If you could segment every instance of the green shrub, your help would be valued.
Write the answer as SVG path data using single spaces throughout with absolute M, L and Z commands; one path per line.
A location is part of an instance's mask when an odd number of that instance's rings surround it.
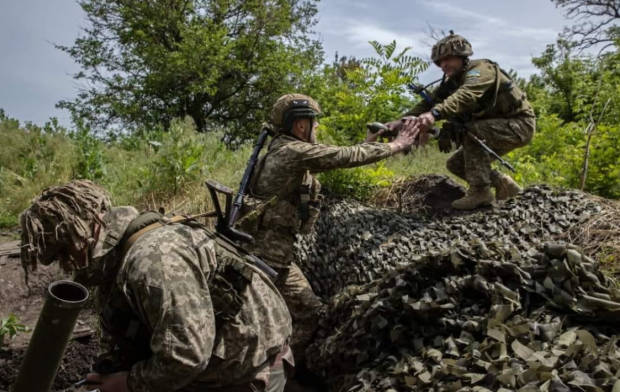
M 4 339 L 8 333 L 9 339 L 13 339 L 18 333 L 23 332 L 31 332 L 28 326 L 19 323 L 18 317 L 11 313 L 7 318 L 0 319 L 0 349 L 4 344 Z
M 349 169 L 342 169 L 321 173 L 318 178 L 324 188 L 332 193 L 340 196 L 354 198 L 358 200 L 367 200 L 371 195 L 375 188 L 381 186 L 388 186 L 395 175 L 391 170 L 387 169 L 384 162 L 379 162 L 377 164 Z

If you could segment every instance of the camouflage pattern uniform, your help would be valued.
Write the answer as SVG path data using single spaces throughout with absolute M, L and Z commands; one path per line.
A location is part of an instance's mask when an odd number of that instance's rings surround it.
M 114 371 L 130 369 L 126 384 L 132 392 L 208 391 L 283 391 L 285 380 L 283 360 L 293 365 L 292 354 L 288 346 L 292 330 L 291 319 L 283 299 L 269 278 L 249 264 L 242 277 L 250 280 L 241 296 L 243 300 L 239 313 L 229 320 L 214 314 L 214 309 L 223 310 L 213 304 L 212 280 L 220 263 L 230 260 L 232 253 L 219 246 L 213 233 L 183 224 L 168 224 L 140 236 L 123 258 L 120 242 L 128 226 L 139 214 L 133 207 L 112 207 L 107 205 L 98 240 L 90 243 L 92 249 L 88 266 L 76 272 L 75 280 L 86 285 L 97 285 L 96 302 L 102 328 L 101 359 L 109 359 Z M 61 214 L 53 213 L 64 205 L 57 198 L 44 210 L 38 201 L 20 217 L 26 252 L 25 266 L 36 269 L 37 252 L 46 250 L 37 247 L 37 240 L 54 233 L 37 228 L 48 227 L 43 211 L 66 222 L 82 208 L 69 207 Z M 85 222 L 83 239 L 94 237 L 87 219 L 77 219 Z M 69 225 L 57 226 L 59 237 L 69 241 L 71 237 L 62 232 Z M 57 193 L 66 192 L 62 186 Z M 53 260 L 49 255 L 46 261 Z
M 461 121 L 469 131 L 485 142 L 491 149 L 501 156 L 515 149 L 527 145 L 533 138 L 535 131 L 535 114 L 524 93 L 497 64 L 489 60 L 470 60 L 466 58 L 473 53 L 468 42 L 458 35 L 452 35 L 439 42 L 433 49 L 433 59 L 437 65 L 443 56 L 453 54 L 465 57 L 465 67 L 458 75 L 446 78 L 430 95 L 435 103 L 434 109 L 441 119 L 456 119 Z M 447 160 L 447 168 L 454 174 L 468 182 L 471 188 L 485 189 L 491 185 L 496 186 L 502 175 L 497 170 L 491 170 L 492 157 L 469 137 L 463 137 L 461 148 Z M 405 114 L 418 116 L 434 108 L 427 102 L 423 100 Z
M 380 143 L 367 143 L 346 147 L 340 147 L 302 141 L 288 134 L 279 134 L 272 141 L 267 152 L 259 161 L 250 185 L 250 193 L 246 197 L 243 213 L 246 218 L 241 220 L 239 225 L 242 230 L 254 236 L 254 243 L 245 245 L 247 250 L 259 257 L 278 271 L 280 275 L 276 283 L 286 302 L 293 319 L 293 350 L 298 363 L 303 362 L 303 354 L 318 323 L 318 312 L 322 305 L 298 266 L 293 261 L 296 235 L 309 233 L 320 212 L 320 183 L 310 174 L 342 168 L 351 168 L 379 161 L 392 155 L 389 145 Z M 303 220 L 300 213 L 300 205 L 305 196 L 308 203 L 308 218 Z M 249 213 L 253 214 L 253 218 L 248 218 Z M 307 195 L 302 191 L 307 189 Z

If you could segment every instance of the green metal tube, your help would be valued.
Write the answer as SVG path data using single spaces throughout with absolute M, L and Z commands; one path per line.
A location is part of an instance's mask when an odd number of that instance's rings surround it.
M 48 289 L 46 301 L 40 314 L 25 355 L 20 367 L 16 380 L 12 387 L 10 392 L 49 392 L 52 386 L 65 351 L 74 329 L 80 311 L 85 305 L 89 295 L 86 287 L 71 281 L 57 281 L 50 284 Z

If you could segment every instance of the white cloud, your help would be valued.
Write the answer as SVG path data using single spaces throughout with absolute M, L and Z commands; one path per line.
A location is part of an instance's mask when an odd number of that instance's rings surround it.
M 373 50 L 368 41 L 377 41 L 383 44 L 387 44 L 395 40 L 397 44 L 397 52 L 408 46 L 412 48 L 409 53 L 416 55 L 426 55 L 429 50 L 424 43 L 425 37 L 424 33 L 415 33 L 407 34 L 386 28 L 369 19 L 338 18 L 338 21 L 327 18 L 321 21 L 322 32 L 325 36 L 330 35 L 347 42 L 349 46 L 341 48 L 349 52 L 366 49 Z
M 502 30 L 501 33 L 506 35 L 520 38 L 535 39 L 535 40 L 549 42 L 549 43 L 554 42 L 560 32 L 550 28 L 534 28 L 526 27 L 513 30 L 509 29 Z
M 443 2 L 424 0 L 419 0 L 420 3 L 427 7 L 432 8 L 446 16 L 450 17 L 453 19 L 460 19 L 465 18 L 498 26 L 502 26 L 507 23 L 501 18 L 483 14 L 465 9 Z

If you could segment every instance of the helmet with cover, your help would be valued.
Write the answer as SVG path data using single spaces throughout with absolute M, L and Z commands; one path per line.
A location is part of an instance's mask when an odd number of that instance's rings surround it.
M 431 59 L 438 66 L 440 66 L 440 61 L 447 56 L 457 56 L 466 58 L 473 55 L 473 50 L 471 45 L 468 40 L 461 36 L 455 34 L 451 29 L 450 35 L 439 40 L 432 48 Z
M 78 252 L 88 251 L 95 243 L 94 232 L 95 224 L 99 224 L 101 235 L 105 235 L 106 225 L 102 217 L 107 210 L 111 208 L 111 201 L 106 191 L 102 188 L 88 180 L 75 180 L 64 185 L 47 187 L 43 193 L 32 201 L 32 205 L 20 215 L 21 237 L 21 258 L 26 274 L 30 271 L 35 270 L 38 263 L 48 265 L 57 260 L 61 262 L 63 269 L 68 271 L 81 269 L 88 266 L 88 259 L 81 265 L 76 264 L 68 250 L 73 249 Z

